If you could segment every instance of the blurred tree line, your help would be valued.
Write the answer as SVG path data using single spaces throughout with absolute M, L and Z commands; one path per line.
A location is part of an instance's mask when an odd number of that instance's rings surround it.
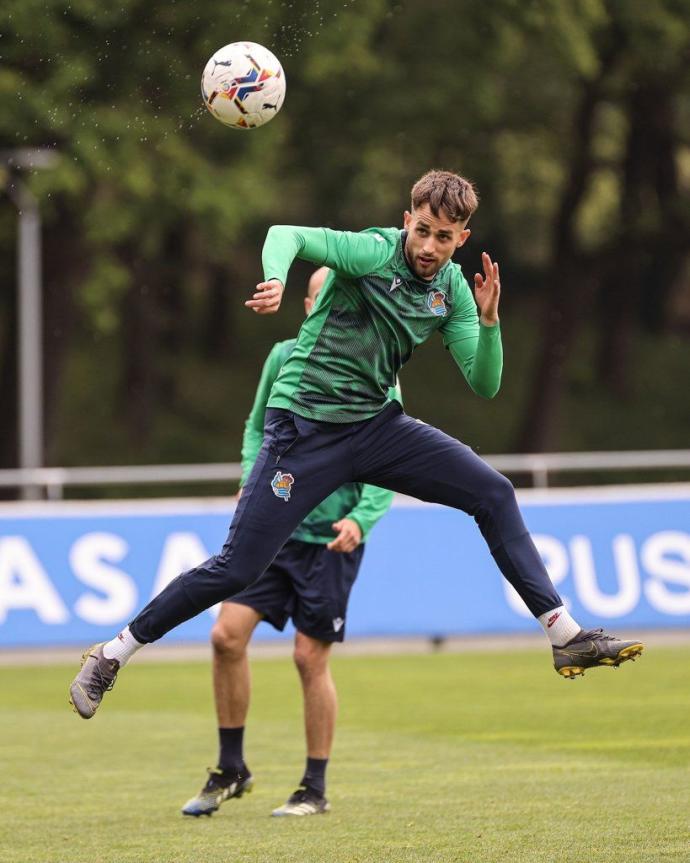
M 472 397 L 439 344 L 426 346 L 402 374 L 407 408 L 485 452 L 685 446 L 690 415 L 687 378 L 690 354 L 690 0 L 366 0 L 255 0 L 212 5 L 204 0 L 122 0 L 110 5 L 88 0 L 4 0 L 0 50 L 0 149 L 53 146 L 62 156 L 57 167 L 24 176 L 41 203 L 44 225 L 46 461 L 55 464 L 234 460 L 261 363 L 274 340 L 295 335 L 301 316 L 301 291 L 308 270 L 297 265 L 280 315 L 261 319 L 244 310 L 243 301 L 260 278 L 260 248 L 269 223 L 318 224 L 344 228 L 399 224 L 412 182 L 430 166 L 457 170 L 477 182 L 482 201 L 469 242 L 458 258 L 470 280 L 486 248 L 501 262 L 504 286 L 502 309 L 506 362 L 503 391 L 491 404 Z M 247 133 L 224 128 L 201 107 L 198 84 L 202 67 L 218 46 L 241 38 L 266 44 L 281 58 L 289 87 L 283 112 L 267 127 Z M 0 466 L 16 465 L 16 212 L 6 192 L 0 198 L 0 403 L 3 407 Z M 10 171 L 0 168 L 0 191 L 12 181 Z

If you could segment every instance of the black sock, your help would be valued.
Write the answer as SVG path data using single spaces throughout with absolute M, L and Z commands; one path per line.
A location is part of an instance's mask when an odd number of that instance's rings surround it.
M 234 770 L 239 772 L 245 765 L 243 755 L 243 744 L 244 726 L 233 728 L 219 728 L 219 738 L 220 748 L 218 765 L 221 770 Z
M 312 789 L 322 796 L 325 796 L 326 783 L 325 782 L 325 775 L 328 762 L 328 759 L 319 759 L 308 757 L 307 759 L 305 772 L 300 784 L 306 786 Z

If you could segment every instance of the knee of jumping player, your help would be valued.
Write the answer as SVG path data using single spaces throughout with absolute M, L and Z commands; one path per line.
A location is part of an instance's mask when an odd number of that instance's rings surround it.
M 318 676 L 327 670 L 331 644 L 317 640 L 298 632 L 296 636 L 293 654 L 294 661 L 301 678 L 305 680 Z
M 482 498 L 483 508 L 491 512 L 497 512 L 501 510 L 505 507 L 514 505 L 515 501 L 515 492 L 512 483 L 504 476 L 498 472 L 494 472 L 490 480 L 487 482 L 482 490 Z

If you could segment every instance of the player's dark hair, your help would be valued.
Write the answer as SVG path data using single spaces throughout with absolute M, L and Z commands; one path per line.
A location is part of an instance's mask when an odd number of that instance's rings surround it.
M 478 207 L 478 195 L 472 182 L 452 172 L 437 170 L 431 170 L 422 176 L 412 187 L 411 196 L 412 208 L 415 209 L 427 203 L 435 216 L 439 216 L 439 212 L 442 208 L 453 222 L 466 222 Z

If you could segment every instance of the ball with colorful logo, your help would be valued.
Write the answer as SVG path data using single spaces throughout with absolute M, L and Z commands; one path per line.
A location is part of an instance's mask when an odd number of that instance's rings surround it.
M 285 74 L 280 63 L 271 51 L 254 42 L 235 42 L 224 46 L 214 53 L 207 63 L 202 75 L 201 90 L 204 103 L 213 116 L 225 125 L 239 129 L 252 129 L 266 124 L 277 114 L 283 103 L 286 90 Z

